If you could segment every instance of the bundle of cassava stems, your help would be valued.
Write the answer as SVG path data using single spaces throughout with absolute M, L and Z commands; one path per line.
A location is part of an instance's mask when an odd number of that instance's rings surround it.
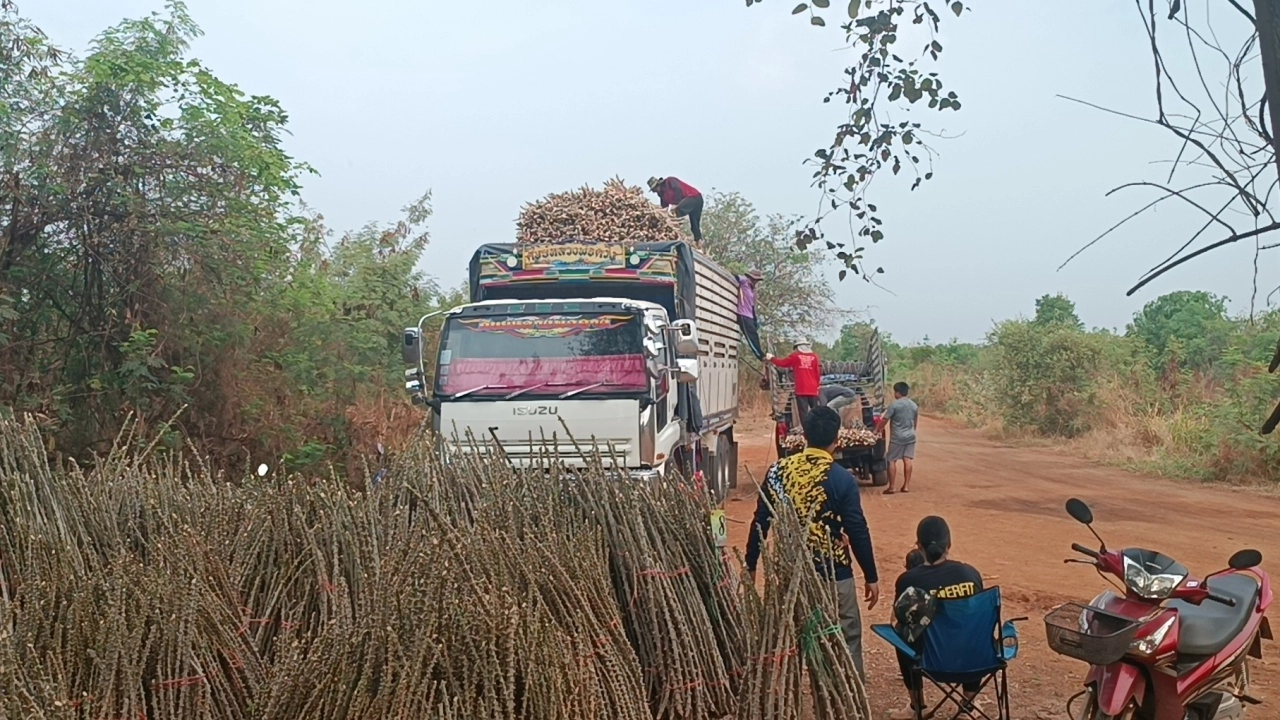
M 763 591 L 740 579 L 739 564 L 714 542 L 706 497 L 677 478 L 646 486 L 610 479 L 600 461 L 569 474 L 554 466 L 513 470 L 504 460 L 476 452 L 445 465 L 437 459 L 429 436 L 401 452 L 377 486 L 358 488 L 348 478 L 246 473 L 241 479 L 218 476 L 199 458 L 155 449 L 129 435 L 90 469 L 51 466 L 35 423 L 0 421 L 0 715 L 13 718 L 169 720 L 391 718 L 578 720 L 869 718 L 866 699 L 838 629 L 833 590 L 815 575 L 799 521 L 783 512 L 763 560 Z

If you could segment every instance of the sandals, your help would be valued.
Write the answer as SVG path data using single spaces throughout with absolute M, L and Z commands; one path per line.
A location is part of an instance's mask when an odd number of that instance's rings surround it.
M 986 717 L 984 710 L 978 702 L 976 698 L 967 699 L 953 717 L 953 720 L 973 720 L 979 718 Z

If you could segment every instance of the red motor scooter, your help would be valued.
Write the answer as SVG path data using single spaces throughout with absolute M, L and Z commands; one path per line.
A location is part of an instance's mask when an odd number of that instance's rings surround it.
M 1246 705 L 1260 702 L 1249 695 L 1248 658 L 1261 658 L 1261 641 L 1273 639 L 1265 613 L 1273 598 L 1268 576 L 1260 569 L 1261 555 L 1257 550 L 1241 550 L 1231 557 L 1228 569 L 1196 581 L 1180 563 L 1160 553 L 1143 549 L 1109 550 L 1092 527 L 1093 513 L 1084 502 L 1071 498 L 1065 506 L 1072 518 L 1087 526 L 1101 545 L 1099 552 L 1075 543 L 1071 548 L 1090 559 L 1065 561 L 1094 565 L 1101 575 L 1117 577 L 1122 583 L 1123 596 L 1107 590 L 1086 606 L 1070 603 L 1053 610 L 1045 618 L 1048 642 L 1053 651 L 1091 664 L 1085 690 L 1067 702 L 1070 716 L 1077 720 L 1243 720 Z M 1083 699 L 1083 709 L 1073 707 Z

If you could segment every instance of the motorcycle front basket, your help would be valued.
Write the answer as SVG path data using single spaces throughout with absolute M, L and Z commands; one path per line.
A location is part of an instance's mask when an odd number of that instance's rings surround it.
M 1072 603 L 1068 603 L 1052 611 L 1044 617 L 1048 644 L 1056 653 L 1095 665 L 1105 666 L 1119 661 L 1127 654 L 1141 623 L 1097 608 Z

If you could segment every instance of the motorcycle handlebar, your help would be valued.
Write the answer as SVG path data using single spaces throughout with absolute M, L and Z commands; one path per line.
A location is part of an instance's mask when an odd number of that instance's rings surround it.
M 1074 551 L 1088 556 L 1096 560 L 1100 557 L 1100 554 L 1096 551 L 1074 542 L 1071 547 Z
M 1212 591 L 1208 591 L 1207 595 L 1207 599 L 1223 604 L 1229 607 L 1235 607 L 1237 603 L 1235 599 L 1233 598 L 1220 595 Z

